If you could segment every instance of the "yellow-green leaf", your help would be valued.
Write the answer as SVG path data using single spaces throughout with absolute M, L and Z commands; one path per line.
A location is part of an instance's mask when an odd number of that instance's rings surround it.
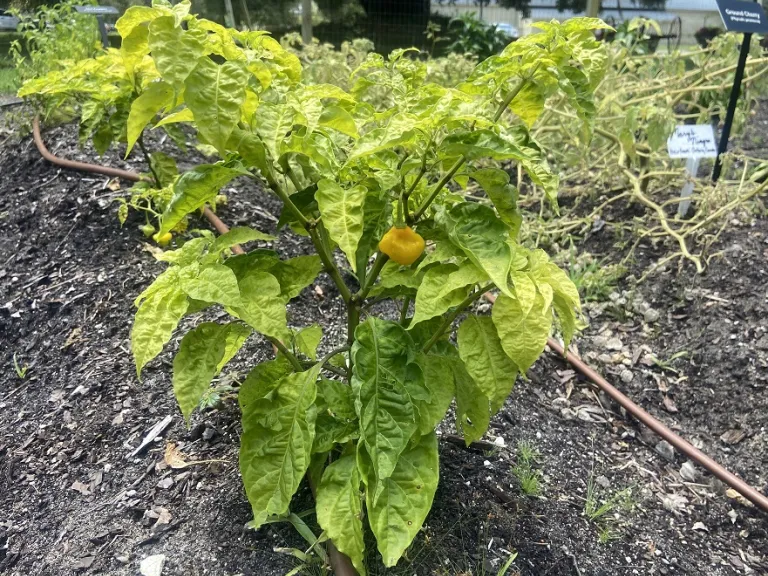
M 363 234 L 364 220 L 364 213 L 363 208 L 367 192 L 366 188 L 360 185 L 347 189 L 343 188 L 331 180 L 320 180 L 318 184 L 318 189 L 315 195 L 323 222 L 330 236 L 339 246 L 346 255 L 352 269 L 356 272 L 356 252 L 358 244 Z
M 523 374 L 530 368 L 543 351 L 552 326 L 552 308 L 545 308 L 544 298 L 537 293 L 533 306 L 525 315 L 518 300 L 500 294 L 493 307 L 492 316 L 495 325 L 503 348 L 507 355 L 518 367 Z
M 362 495 L 360 489 L 361 481 L 355 455 L 350 453 L 331 463 L 324 471 L 320 484 L 317 489 L 316 504 L 317 521 L 339 551 L 348 556 L 361 576 L 367 576 L 363 560 L 365 549 L 362 521 Z
M 173 97 L 173 89 L 170 85 L 163 81 L 159 81 L 150 83 L 136 100 L 135 99 L 131 105 L 127 123 L 127 147 L 125 156 L 127 157 L 144 129 L 150 121 L 152 121 L 158 112 L 170 103 Z
M 188 107 L 192 112 L 198 129 L 205 140 L 216 148 L 222 157 L 226 156 L 226 146 L 234 128 L 240 120 L 240 109 L 245 99 L 248 74 L 243 65 L 235 60 L 218 65 L 206 56 L 200 59 L 185 81 L 185 100 Z
M 188 297 L 178 286 L 178 281 L 171 276 L 166 276 L 164 280 L 151 291 L 146 291 L 142 294 L 143 298 L 136 313 L 131 333 L 131 345 L 138 376 L 146 364 L 160 353 L 165 345 L 170 339 L 179 322 L 186 312 L 188 307 Z
M 242 430 L 240 453 L 240 469 L 248 499 L 252 507 L 254 518 L 250 525 L 254 528 L 261 526 L 270 515 L 282 515 L 288 512 L 290 502 L 309 466 L 311 458 L 311 450 L 315 434 L 316 408 L 314 404 L 317 391 L 316 384 L 321 366 L 317 365 L 308 371 L 288 374 L 273 382 L 267 377 L 247 379 L 239 395 L 242 414 Z
M 371 473 L 369 457 L 362 446 L 358 450 L 358 461 L 362 463 L 361 470 L 363 478 L 367 485 L 366 494 L 366 506 L 371 528 L 376 538 L 378 548 L 385 566 L 394 567 L 421 528 L 432 505 L 439 478 L 439 462 L 437 438 L 433 432 L 422 437 L 402 453 L 391 476 L 381 480 Z M 374 494 L 378 494 L 378 498 L 374 499 Z
M 490 317 L 481 317 L 470 315 L 460 325 L 457 336 L 459 354 L 467 371 L 481 391 L 490 399 L 492 413 L 497 412 L 501 407 L 514 386 L 517 374 L 517 368 L 505 353 L 502 347 L 495 327 Z

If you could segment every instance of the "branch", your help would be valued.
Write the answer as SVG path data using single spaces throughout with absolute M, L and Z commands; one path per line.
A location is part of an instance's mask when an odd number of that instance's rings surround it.
M 466 156 L 462 154 L 456 161 L 446 174 L 440 180 L 427 198 L 413 215 L 412 220 L 415 223 L 421 218 L 431 204 L 442 190 L 463 165 L 466 161 Z M 520 80 L 515 88 L 510 91 L 498 108 L 493 118 L 493 122 L 498 122 L 504 112 L 514 99 L 529 81 L 529 77 Z M 531 73 L 531 77 L 534 75 L 538 67 L 538 64 Z
M 451 326 L 460 313 L 464 311 L 471 304 L 495 286 L 492 282 L 487 285 L 482 287 L 465 298 L 449 315 L 445 317 L 442 323 L 430 339 L 424 346 L 422 351 L 426 354 Z
M 265 337 L 284 355 L 285 355 L 295 369 L 300 372 L 304 370 L 303 366 L 294 354 L 278 339 L 270 337 Z

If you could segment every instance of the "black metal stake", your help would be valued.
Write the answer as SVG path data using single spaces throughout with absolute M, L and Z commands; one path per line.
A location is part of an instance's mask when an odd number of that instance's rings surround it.
M 722 169 L 721 155 L 727 151 L 728 142 L 733 121 L 736 107 L 740 94 L 740 89 L 744 74 L 746 62 L 750 48 L 752 33 L 745 33 L 741 47 L 740 53 L 730 97 L 723 129 L 718 148 L 718 155 L 715 161 L 712 177 L 712 182 L 717 182 L 720 176 Z

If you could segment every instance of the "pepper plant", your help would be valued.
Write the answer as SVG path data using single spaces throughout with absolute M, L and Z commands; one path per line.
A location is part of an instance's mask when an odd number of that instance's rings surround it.
M 183 218 L 215 198 L 220 188 L 236 177 L 259 180 L 284 202 L 279 224 L 308 237 L 317 253 L 286 259 L 265 248 L 234 256 L 232 246 L 251 241 L 274 242 L 277 238 L 249 228 L 236 228 L 218 238 L 206 233 L 159 257 L 170 265 L 138 298 L 131 340 L 138 373 L 164 349 L 183 317 L 211 306 L 223 307 L 231 321 L 201 323 L 184 335 L 173 363 L 173 388 L 184 417 L 188 419 L 218 373 L 255 332 L 273 344 L 277 357 L 254 367 L 239 389 L 242 424 L 240 468 L 255 527 L 288 514 L 292 499 L 305 475 L 316 490 L 317 522 L 340 551 L 364 574 L 364 531 L 370 526 L 385 566 L 396 565 L 420 529 L 432 505 L 439 476 L 437 429 L 455 399 L 455 422 L 468 443 L 481 437 L 511 390 L 518 374 L 524 375 L 543 350 L 556 322 L 566 343 L 573 336 L 579 311 L 579 294 L 570 280 L 541 250 L 527 249 L 516 240 L 521 221 L 515 188 L 499 162 L 516 164 L 555 201 L 559 181 L 525 126 L 541 112 L 548 97 L 560 91 L 586 123 L 591 118 L 591 95 L 604 70 L 605 54 L 591 32 L 604 26 L 599 20 L 579 19 L 538 25 L 542 32 L 514 43 L 482 63 L 455 89 L 425 82 L 426 66 L 399 49 L 386 58 L 373 53 L 352 73 L 349 92 L 332 85 L 303 85 L 299 60 L 264 32 L 229 30 L 187 14 L 168 15 L 165 3 L 130 8 L 117 24 L 137 62 L 152 61 L 159 74 L 155 99 L 142 98 L 143 119 L 158 114 L 167 122 L 193 123 L 201 140 L 218 150 L 219 162 L 196 166 L 176 179 L 157 234 L 166 234 Z M 347 340 L 327 341 L 318 326 L 289 327 L 285 306 L 323 272 L 329 276 L 347 309 Z M 500 291 L 490 316 L 473 314 L 470 306 L 488 290 Z M 397 320 L 371 313 L 370 303 L 385 299 L 397 301 L 401 311 Z M 389 94 L 393 105 L 379 112 L 366 102 L 371 92 Z M 473 179 L 486 194 L 468 197 L 459 193 Z

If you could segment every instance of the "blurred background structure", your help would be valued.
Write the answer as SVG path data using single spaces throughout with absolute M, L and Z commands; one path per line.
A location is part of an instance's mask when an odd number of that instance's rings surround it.
M 671 49 L 701 44 L 720 32 L 721 23 L 715 0 L 192 0 L 193 10 L 206 18 L 234 27 L 269 30 L 276 38 L 290 38 L 291 43 L 314 38 L 322 45 L 327 43 L 338 48 L 343 42 L 363 38 L 371 42 L 378 53 L 386 54 L 395 48 L 416 47 L 434 56 L 469 52 L 483 58 L 515 38 L 530 33 L 534 21 L 564 20 L 594 8 L 604 20 L 621 30 L 621 25 L 637 17 L 651 18 L 659 23 L 657 34 L 662 37 L 652 45 L 652 49 Z M 0 0 L 0 91 L 13 92 L 13 61 L 9 54 L 13 40 L 23 40 L 16 28 L 17 20 L 10 12 L 31 14 L 41 6 L 58 4 L 51 0 Z M 100 5 L 116 7 L 121 13 L 131 5 L 150 4 L 152 0 L 100 0 Z M 114 32 L 110 37 L 111 45 L 117 45 L 119 38 Z M 98 0 L 82 0 L 81 4 L 96 4 Z

